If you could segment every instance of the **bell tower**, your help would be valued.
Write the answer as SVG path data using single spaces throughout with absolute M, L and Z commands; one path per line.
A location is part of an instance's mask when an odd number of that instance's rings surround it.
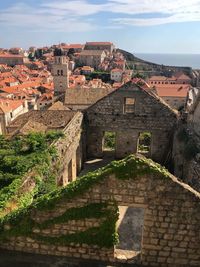
M 56 48 L 54 52 L 54 63 L 52 66 L 52 72 L 54 84 L 54 89 L 55 95 L 64 94 L 69 86 L 69 71 L 68 62 L 67 58 L 62 49 L 58 48 Z

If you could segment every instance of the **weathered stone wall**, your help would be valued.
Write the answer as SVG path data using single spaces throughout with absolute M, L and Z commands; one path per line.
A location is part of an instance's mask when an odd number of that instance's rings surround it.
M 127 84 L 100 100 L 86 111 L 87 131 L 87 149 L 88 157 L 103 157 L 102 144 L 103 137 L 105 131 L 111 131 L 116 133 L 116 143 L 115 154 L 116 158 L 123 158 L 129 154 L 137 152 L 138 139 L 140 132 L 148 131 L 152 133 L 152 138 L 150 155 L 152 159 L 158 162 L 163 163 L 167 154 L 171 147 L 173 142 L 172 137 L 177 118 L 175 113 L 157 97 L 151 95 L 132 83 L 127 83 Z M 134 113 L 124 113 L 124 106 L 125 98 L 135 98 L 135 108 Z
M 200 152 L 199 154 L 200 148 L 200 140 L 199 136 L 195 133 L 194 129 L 190 127 L 190 125 L 183 124 L 179 123 L 179 125 L 175 134 L 174 137 L 173 157 L 174 161 L 174 174 L 192 187 L 199 192 L 200 190 Z
M 115 90 L 115 89 L 110 86 L 109 88 L 105 87 L 94 88 L 90 87 L 86 88 L 79 87 L 75 88 L 68 88 L 65 93 L 65 106 L 71 109 L 72 110 L 83 110 L 87 108 L 95 103 L 100 99 L 107 95 Z
M 53 210 L 41 211 L 35 211 L 32 215 L 32 219 L 40 223 L 62 215 L 67 210 L 74 207 L 83 207 L 91 203 L 113 202 L 115 200 L 118 206 L 124 206 L 144 208 L 145 214 L 143 228 L 143 235 L 141 255 L 136 261 L 143 266 L 176 267 L 200 266 L 200 194 L 185 184 L 180 183 L 174 176 L 170 175 L 168 177 L 156 174 L 152 174 L 135 177 L 125 180 L 116 178 L 115 174 L 111 174 L 107 178 L 92 186 L 84 193 L 71 199 L 63 199 L 58 202 Z M 0 247 L 13 250 L 43 254 L 63 256 L 86 259 L 92 259 L 115 262 L 114 247 L 109 249 L 99 247 L 94 245 L 78 244 L 73 243 L 68 246 L 54 244 L 50 244 L 34 240 L 28 237 L 12 237 L 8 243 L 1 244 Z M 46 236 L 61 236 L 67 233 L 74 233 L 86 230 L 90 227 L 97 226 L 101 223 L 101 219 L 85 218 L 81 220 L 72 220 L 59 224 L 55 224 L 45 229 L 34 229 L 34 233 Z
M 59 160 L 58 166 L 60 175 L 57 178 L 58 184 L 62 185 L 66 185 L 67 183 L 75 180 L 79 173 L 82 167 L 83 157 L 82 159 L 83 154 L 82 150 L 83 140 L 82 134 L 83 114 L 79 112 L 76 113 L 76 114 L 63 131 L 66 137 L 62 138 L 61 138 L 57 141 L 55 143 L 56 148 L 58 152 Z

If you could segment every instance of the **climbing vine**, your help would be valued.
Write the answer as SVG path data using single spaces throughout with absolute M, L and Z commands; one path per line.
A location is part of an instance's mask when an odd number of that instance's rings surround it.
M 65 202 L 81 195 L 94 185 L 100 183 L 110 175 L 115 174 L 116 179 L 134 179 L 149 174 L 161 179 L 167 179 L 170 175 L 167 170 L 149 159 L 132 155 L 121 161 L 115 161 L 104 167 L 88 174 L 78 179 L 74 182 L 70 183 L 67 187 L 55 190 L 48 194 L 43 195 L 39 197 L 30 205 L 12 212 L 0 220 L 0 238 L 5 241 L 7 239 L 14 236 L 27 236 L 39 241 L 46 243 L 66 245 L 71 243 L 75 243 L 79 244 L 83 243 L 97 245 L 101 247 L 111 247 L 117 243 L 118 239 L 116 228 L 116 223 L 118 219 L 118 208 L 115 202 L 109 203 L 92 203 L 80 208 L 72 208 L 67 210 L 62 215 L 55 218 L 51 218 L 39 224 L 31 218 L 32 214 L 40 210 L 44 210 L 49 211 L 56 208 L 61 202 Z M 40 230 L 39 233 L 34 233 L 33 228 L 43 229 L 47 229 L 55 224 L 60 224 L 72 220 L 82 220 L 86 218 L 95 218 L 100 219 L 101 224 L 97 227 L 92 227 L 84 231 L 79 231 L 72 234 L 62 235 L 55 237 L 41 235 Z M 4 228 L 9 224 L 9 230 Z
M 118 236 L 115 230 L 116 221 L 118 220 L 118 209 L 117 204 L 113 202 L 111 207 L 111 203 L 94 203 L 87 205 L 83 207 L 69 209 L 65 213 L 58 217 L 53 218 L 40 223 L 35 222 L 30 216 L 25 215 L 18 226 L 12 220 L 12 225 L 11 229 L 2 231 L 0 238 L 3 241 L 10 237 L 24 236 L 28 236 L 36 240 L 52 244 L 66 245 L 72 242 L 75 243 L 81 243 L 97 245 L 101 247 L 110 247 L 118 242 Z M 91 218 L 101 219 L 101 224 L 97 227 L 92 227 L 84 231 L 80 231 L 73 234 L 62 235 L 57 237 L 44 236 L 40 234 L 33 233 L 33 228 L 36 229 L 36 228 L 41 230 L 50 227 L 55 224 L 65 223 L 71 220 L 79 220 L 88 219 Z

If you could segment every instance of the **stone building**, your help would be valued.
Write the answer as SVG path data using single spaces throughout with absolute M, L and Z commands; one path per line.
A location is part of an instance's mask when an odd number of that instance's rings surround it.
M 160 97 L 171 107 L 178 110 L 181 108 L 183 109 L 185 107 L 186 103 L 187 95 L 189 90 L 191 86 L 190 85 L 182 84 L 157 84 L 152 88 L 159 97 Z
M 54 84 L 54 91 L 55 95 L 59 94 L 63 94 L 69 86 L 69 69 L 68 62 L 67 58 L 64 53 L 61 49 L 55 49 L 54 53 L 54 57 L 55 61 L 53 65 L 52 66 L 52 73 Z
M 120 162 L 115 162 L 98 172 L 91 173 L 79 180 L 69 187 L 56 191 L 46 199 L 40 199 L 36 205 L 32 205 L 26 212 L 26 221 L 21 221 L 23 210 L 15 215 L 15 223 L 12 222 L 12 218 L 8 218 L 0 230 L 0 247 L 5 249 L 38 254 L 61 256 L 66 261 L 65 257 L 79 259 L 80 266 L 97 266 L 97 262 L 86 265 L 84 259 L 97 261 L 106 264 L 110 263 L 118 267 L 120 262 L 130 264 L 129 266 L 172 267 L 194 267 L 200 266 L 200 194 L 187 185 L 180 181 L 157 164 L 140 157 L 131 156 Z M 116 242 L 115 237 L 118 232 L 120 242 L 115 246 Z
M 107 51 L 111 53 L 114 51 L 115 47 L 113 43 L 109 42 L 86 42 L 84 49 L 87 50 L 102 50 Z
M 101 99 L 86 110 L 85 115 L 87 130 L 87 153 L 88 157 L 103 157 L 104 153 L 103 143 L 106 133 L 110 133 L 115 136 L 113 153 L 116 158 L 122 158 L 133 153 L 140 152 L 140 144 L 142 147 L 142 142 L 140 142 L 142 135 L 147 132 L 150 140 L 145 154 L 157 162 L 164 163 L 171 150 L 173 143 L 173 135 L 177 120 L 177 113 L 174 111 L 158 97 L 148 92 L 131 82 L 128 83 Z
M 66 53 L 70 51 L 70 50 L 76 52 L 74 53 L 79 53 L 84 49 L 84 45 L 82 44 L 61 44 L 61 48 L 62 48 L 65 53 L 66 51 Z
M 56 141 L 55 145 L 59 154 L 57 183 L 62 186 L 71 183 L 68 187 L 55 191 L 46 198 L 42 199 L 35 205 L 28 207 L 26 218 L 22 223 L 19 211 L 14 224 L 10 216 L 2 226 L 0 222 L 0 248 L 4 249 L 37 254 L 52 255 L 79 259 L 81 265 L 83 260 L 96 260 L 102 262 L 137 264 L 134 266 L 165 267 L 191 267 L 200 266 L 200 194 L 189 186 L 183 183 L 158 164 L 142 156 L 136 155 L 127 156 L 134 153 L 140 153 L 164 165 L 170 158 L 173 145 L 174 135 L 177 126 L 178 114 L 160 98 L 131 81 L 110 93 L 105 87 L 104 94 L 98 93 L 99 88 L 79 88 L 74 92 L 77 102 L 71 101 L 71 109 L 86 109 L 82 112 L 67 110 L 59 103 L 50 110 L 29 112 L 15 119 L 8 128 L 9 135 L 24 134 L 36 131 L 62 130 L 66 136 Z M 102 158 L 109 152 L 104 148 L 105 138 L 108 133 L 112 136 L 113 147 L 112 156 L 116 158 L 127 158 L 118 162 L 113 162 L 104 168 L 77 179 L 84 161 L 88 158 Z M 119 244 L 115 245 L 117 233 L 119 237 Z M 89 90 L 87 95 L 83 90 Z
M 110 73 L 112 75 L 110 76 L 111 80 L 112 80 L 116 82 L 121 82 L 122 81 L 123 71 L 124 70 L 118 69 L 114 68 L 116 69 L 112 69 Z
M 190 85 L 192 83 L 192 79 L 187 75 L 182 72 L 177 72 L 179 73 L 175 73 L 172 77 L 160 76 L 154 76 L 150 77 L 147 81 L 150 85 L 163 84 L 186 84 Z
M 27 100 L 16 100 L 5 98 L 1 98 L 0 101 L 0 134 L 6 134 L 7 132 L 7 127 L 19 116 L 27 112 L 28 112 Z
M 36 110 L 28 112 L 25 114 L 20 116 L 16 119 L 7 127 L 8 135 L 12 136 L 17 135 L 25 135 L 31 132 L 45 132 L 53 130 L 54 131 L 62 131 L 66 137 L 63 139 L 59 139 L 56 144 L 58 155 L 63 159 L 60 163 L 60 172 L 57 178 L 57 183 L 60 185 L 65 185 L 75 180 L 79 173 L 82 167 L 83 158 L 85 154 L 83 149 L 83 145 L 84 145 L 82 132 L 83 124 L 83 113 L 71 111 L 67 110 L 61 109 L 59 110 L 50 110 L 40 111 Z
M 80 54 L 78 60 L 80 65 L 85 66 L 89 66 L 94 68 L 97 69 L 99 65 L 103 62 L 106 57 L 106 53 L 104 51 L 100 50 L 83 50 Z
M 9 66 L 21 65 L 25 64 L 29 62 L 28 58 L 22 55 L 5 54 L 0 54 L 0 64 L 7 64 Z

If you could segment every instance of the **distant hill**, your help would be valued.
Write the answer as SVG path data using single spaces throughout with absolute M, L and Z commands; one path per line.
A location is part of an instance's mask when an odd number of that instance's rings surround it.
M 170 72 L 178 72 L 182 71 L 186 74 L 191 75 L 192 71 L 192 69 L 191 67 L 169 66 L 158 64 L 151 62 L 146 61 L 135 56 L 131 53 L 121 49 L 118 49 L 119 52 L 122 53 L 127 61 L 127 64 L 131 69 L 134 65 L 134 69 L 139 71 L 142 72 L 146 72 L 150 74 L 152 73 L 155 74 L 164 74 L 168 76 Z

